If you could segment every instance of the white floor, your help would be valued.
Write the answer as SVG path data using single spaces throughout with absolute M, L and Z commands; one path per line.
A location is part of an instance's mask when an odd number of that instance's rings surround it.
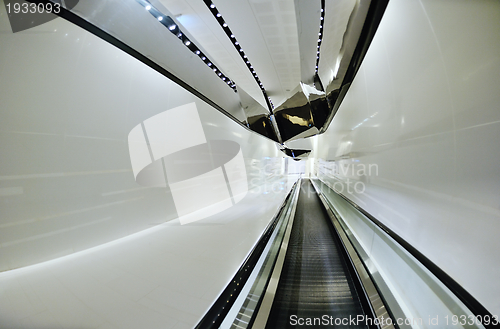
M 221 213 L 201 221 L 184 225 L 175 220 L 105 245 L 37 265 L 0 273 L 0 328 L 191 328 L 195 326 L 235 273 L 281 204 L 296 178 L 290 177 L 285 188 L 279 192 L 261 193 L 253 190 L 237 205 Z

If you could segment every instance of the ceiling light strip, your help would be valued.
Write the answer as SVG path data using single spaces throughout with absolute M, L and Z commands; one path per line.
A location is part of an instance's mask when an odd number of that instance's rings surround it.
M 271 114 L 273 113 L 274 106 L 271 99 L 268 95 L 254 68 L 250 62 L 242 47 L 241 46 L 223 18 L 221 14 L 217 9 L 215 5 L 209 0 L 204 0 L 204 2 L 220 25 L 243 60 L 257 83 L 263 94 Z
M 324 30 L 323 28 L 324 26 L 325 4 L 325 0 L 321 0 L 321 6 L 320 21 L 318 37 L 317 54 L 315 66 L 315 74 L 318 74 L 319 61 L 320 57 L 320 48 L 322 43 Z
M 181 31 L 180 27 L 176 24 L 172 18 L 162 13 L 147 1 L 145 0 L 135 0 L 140 4 L 154 17 L 156 18 L 158 22 L 164 26 L 173 34 L 192 52 L 196 55 L 225 83 L 236 92 L 237 92 L 236 86 L 235 82 L 225 75 L 196 45 L 193 41 L 192 41 Z

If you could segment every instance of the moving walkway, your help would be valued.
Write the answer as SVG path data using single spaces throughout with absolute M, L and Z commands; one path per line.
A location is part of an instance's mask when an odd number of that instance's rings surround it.
M 472 297 L 443 272 L 432 267 L 432 263 L 350 200 L 319 179 L 301 179 L 294 186 L 282 205 L 279 211 L 223 293 L 201 320 L 196 328 L 293 328 L 297 327 L 324 328 L 484 328 L 496 327 L 498 321 Z M 374 249 L 380 241 L 384 247 L 382 252 Z

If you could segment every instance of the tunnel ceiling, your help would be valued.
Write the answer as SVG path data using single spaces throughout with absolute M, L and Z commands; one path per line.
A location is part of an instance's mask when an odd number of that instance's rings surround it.
M 365 20 L 370 1 L 340 0 L 307 1 L 295 0 L 271 1 L 243 0 L 236 3 L 231 0 L 158 0 L 206 52 L 221 70 L 236 83 L 246 118 L 245 124 L 251 129 L 282 144 L 290 140 L 312 136 L 325 130 L 333 115 L 333 106 L 340 93 L 343 79 L 351 60 L 354 47 L 357 43 Z
M 115 45 L 204 100 L 241 125 L 277 142 L 282 150 L 287 148 L 286 142 L 316 135 L 326 131 L 359 67 L 384 11 L 388 0 L 238 0 L 132 0 L 121 5 L 120 15 L 116 15 L 116 6 L 104 1 L 98 9 L 89 2 L 82 2 L 74 8 L 62 11 L 61 16 Z

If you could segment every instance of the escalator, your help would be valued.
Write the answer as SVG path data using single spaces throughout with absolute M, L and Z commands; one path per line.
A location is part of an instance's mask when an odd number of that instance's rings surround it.
M 390 329 L 433 328 L 447 324 L 448 319 L 470 319 L 467 323 L 449 323 L 454 327 L 484 329 L 498 327 L 498 320 L 460 285 L 403 239 L 361 207 L 320 179 L 298 179 L 276 214 L 253 249 L 226 288 L 198 324 L 196 328 L 248 329 L 281 328 L 345 328 Z
M 358 323 L 346 319 L 363 319 L 367 316 L 372 316 L 371 311 L 367 309 L 364 294 L 357 285 L 355 276 L 339 239 L 323 206 L 319 197 L 309 180 L 303 179 L 301 185 L 295 216 L 287 251 L 274 301 L 268 319 L 266 328 L 284 328 L 312 324 L 312 326 L 344 328 L 368 328 L 363 320 Z

